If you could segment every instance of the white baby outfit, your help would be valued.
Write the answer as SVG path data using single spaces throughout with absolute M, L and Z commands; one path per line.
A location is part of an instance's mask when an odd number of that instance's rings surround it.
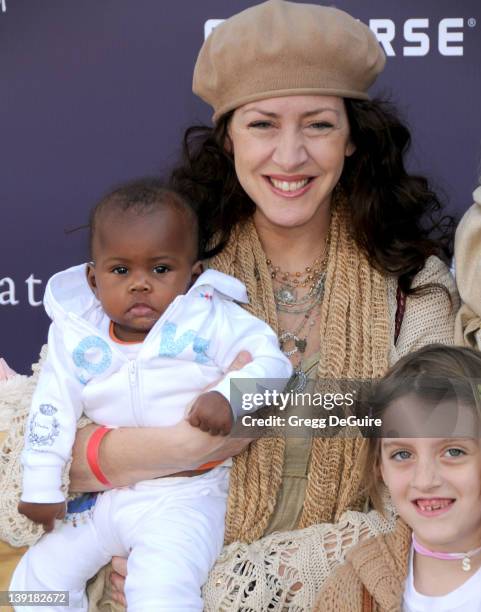
M 292 372 L 291 364 L 279 349 L 277 337 L 269 326 L 248 313 L 234 302 L 247 302 L 246 287 L 236 279 L 212 270 L 203 273 L 188 292 L 175 298 L 136 351 L 123 350 L 108 334 L 109 320 L 87 284 L 84 264 L 53 275 L 47 286 L 44 303 L 53 322 L 49 331 L 48 356 L 32 401 L 22 458 L 24 473 L 22 500 L 37 503 L 61 502 L 65 499 L 60 487 L 62 471 L 70 456 L 78 419 L 83 412 L 97 423 L 108 426 L 153 427 L 173 425 L 183 419 L 187 407 L 207 385 L 219 380 L 240 350 L 248 350 L 254 359 L 240 370 L 227 374 L 213 389 L 230 400 L 230 379 L 263 379 L 263 387 L 280 390 Z M 85 582 L 115 555 L 129 555 L 126 591 L 129 611 L 171 610 L 194 611 L 202 610 L 201 588 L 222 546 L 229 469 L 225 464 L 199 476 L 155 479 L 101 494 L 89 512 L 89 519 L 74 526 L 72 521 L 57 522 L 54 532 L 46 535 L 23 557 L 13 576 L 10 590 L 69 590 L 71 605 L 87 610 Z M 240 415 L 240 409 L 233 406 L 234 418 Z

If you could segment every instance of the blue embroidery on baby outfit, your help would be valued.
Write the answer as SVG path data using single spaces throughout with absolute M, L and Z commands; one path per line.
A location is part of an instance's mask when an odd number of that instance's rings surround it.
M 40 412 L 44 415 L 49 416 L 55 415 L 58 410 L 53 405 L 47 404 L 41 404 L 39 408 Z
M 195 332 L 191 330 L 185 331 L 177 340 L 175 337 L 177 329 L 177 325 L 173 323 L 165 323 L 161 330 L 161 341 L 160 345 L 159 356 L 169 357 L 173 358 L 180 354 L 190 343 L 192 343 L 195 337 Z
M 84 384 L 88 382 L 92 375 L 99 375 L 106 371 L 110 366 L 112 361 L 112 353 L 111 349 L 105 340 L 97 336 L 91 335 L 81 340 L 73 352 L 73 359 L 76 366 L 84 371 L 77 374 L 80 381 Z M 89 376 L 85 377 L 85 371 Z
M 206 353 L 209 347 L 210 341 L 204 339 L 200 337 L 195 337 L 193 344 L 193 350 L 196 354 L 195 361 L 198 363 L 206 363 L 211 360 Z
M 53 406 L 49 404 L 41 404 L 36 412 L 34 412 L 28 426 L 28 443 L 31 448 L 39 448 L 45 446 L 52 446 L 60 431 L 60 425 L 58 419 L 54 416 L 58 410 Z
M 159 356 L 174 358 L 184 351 L 190 344 L 193 344 L 193 350 L 196 354 L 195 359 L 196 363 L 205 363 L 210 360 L 205 353 L 209 345 L 209 341 L 196 335 L 196 331 L 188 330 L 176 339 L 177 325 L 173 323 L 165 323 L 161 329 L 161 341 L 160 345 Z

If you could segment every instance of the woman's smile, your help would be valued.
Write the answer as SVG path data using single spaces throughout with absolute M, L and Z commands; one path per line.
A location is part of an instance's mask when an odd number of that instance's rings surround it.
M 263 177 L 266 179 L 274 193 L 283 197 L 292 198 L 298 197 L 307 192 L 310 188 L 315 177 L 304 177 L 300 176 L 290 177 L 285 177 L 281 175 L 271 175 Z

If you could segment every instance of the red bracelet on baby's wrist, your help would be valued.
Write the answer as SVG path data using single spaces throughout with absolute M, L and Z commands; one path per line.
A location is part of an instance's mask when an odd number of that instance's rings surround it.
M 110 482 L 104 474 L 100 467 L 98 460 L 99 449 L 101 442 L 104 437 L 112 428 L 104 426 L 100 426 L 93 432 L 88 441 L 86 453 L 88 464 L 92 472 L 99 482 L 107 486 L 112 486 Z

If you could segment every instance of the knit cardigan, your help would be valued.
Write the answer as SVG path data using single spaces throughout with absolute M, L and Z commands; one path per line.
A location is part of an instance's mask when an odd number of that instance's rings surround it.
M 326 582 L 320 593 L 314 612 L 397 612 L 401 610 L 405 581 L 408 571 L 408 565 L 411 542 L 411 530 L 402 520 L 398 518 L 394 531 L 362 542 L 349 551 L 346 562 L 337 569 Z

